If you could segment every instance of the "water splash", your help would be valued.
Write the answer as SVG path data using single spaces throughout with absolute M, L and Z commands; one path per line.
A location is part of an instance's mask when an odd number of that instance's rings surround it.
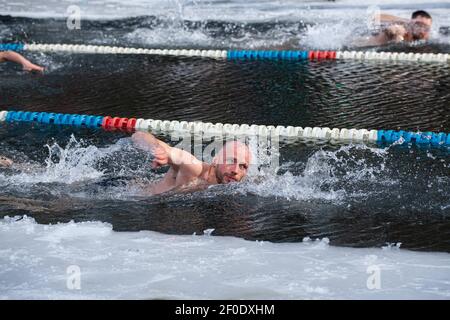
M 107 148 L 99 148 L 93 145 L 89 145 L 81 139 L 77 140 L 73 134 L 65 147 L 60 146 L 57 142 L 45 145 L 48 151 L 48 155 L 45 161 L 45 166 L 25 162 L 23 163 L 15 163 L 12 168 L 16 174 L 14 174 L 8 177 L 8 183 L 18 185 L 44 183 L 53 183 L 70 184 L 99 178 L 104 175 L 105 169 L 101 169 L 97 165 L 101 160 L 120 150 L 123 145 L 119 143 Z
M 139 28 L 125 35 L 125 40 L 135 43 L 136 42 L 143 45 L 154 46 L 156 47 L 178 46 L 182 45 L 187 47 L 192 46 L 208 46 L 212 40 L 203 30 L 191 30 L 183 28 L 177 24 L 167 26 L 161 25 L 154 28 Z
M 59 197 L 90 199 L 100 199 L 129 200 L 136 196 L 140 197 L 149 195 L 146 190 L 149 185 L 161 177 L 160 173 L 155 172 L 150 169 L 151 155 L 134 148 L 129 138 L 123 138 L 111 145 L 103 147 L 98 147 L 87 142 L 82 139 L 78 139 L 72 134 L 67 144 L 63 145 L 55 141 L 45 145 L 48 153 L 43 164 L 34 162 L 23 156 L 14 158 L 16 161 L 11 168 L 3 169 L 0 175 L 0 186 L 4 186 L 9 194 L 31 194 L 35 197 L 53 195 Z
M 97 160 L 105 155 L 96 147 L 91 145 L 84 147 L 83 144 L 83 140 L 77 141 L 73 134 L 65 148 L 62 147 L 56 142 L 51 145 L 44 146 L 48 149 L 49 154 L 48 158 L 45 160 L 46 168 L 43 182 L 63 182 L 70 183 L 97 178 L 103 175 L 102 170 L 96 170 L 94 166 Z
M 39 52 L 34 52 L 32 56 L 28 56 L 28 58 L 37 64 L 44 67 L 44 73 L 46 74 L 54 72 L 63 68 L 67 66 L 62 62 L 58 61 L 51 55 L 47 53 Z
M 310 25 L 307 28 L 305 33 L 301 35 L 301 39 L 300 42 L 304 44 L 307 49 L 316 50 L 339 50 L 346 46 L 350 46 L 354 41 L 356 33 L 361 33 L 365 26 L 358 20 L 345 21 L 341 20 L 331 24 L 327 23 Z
M 367 197 L 374 184 L 392 185 L 398 182 L 389 176 L 386 164 L 388 160 L 389 148 L 384 149 L 372 148 L 365 145 L 347 145 L 333 151 L 328 151 L 322 148 L 311 155 L 304 166 L 303 172 L 297 174 L 299 163 L 291 161 L 283 164 L 275 171 L 261 170 L 251 175 L 247 181 L 235 189 L 242 194 L 249 193 L 264 197 L 278 197 L 290 200 L 326 200 L 338 204 L 348 198 L 361 197 Z

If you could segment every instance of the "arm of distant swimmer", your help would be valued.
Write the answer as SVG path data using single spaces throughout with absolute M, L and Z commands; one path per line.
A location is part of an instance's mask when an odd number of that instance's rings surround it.
M 171 146 L 153 136 L 152 134 L 143 132 L 135 132 L 132 137 L 133 142 L 140 148 L 151 152 L 155 158 L 153 162 L 153 167 L 161 167 L 159 166 L 169 165 L 176 170 L 182 170 L 184 173 L 195 176 L 199 176 L 203 170 L 203 162 L 194 157 L 193 155 L 188 152 Z
M 378 20 L 382 23 L 385 23 L 404 22 L 404 23 L 409 21 L 410 20 L 399 17 L 387 14 L 380 14 L 377 16 Z
M 6 51 L 4 52 L 0 52 L 0 62 L 9 61 L 17 63 L 22 65 L 24 70 L 29 71 L 38 71 L 43 72 L 44 68 L 34 64 L 19 54 L 15 52 L 10 51 Z
M 401 25 L 395 25 L 397 24 L 393 25 L 392 25 L 387 28 L 386 27 L 385 33 L 389 40 L 397 42 L 405 40 L 405 36 L 407 32 L 405 28 Z

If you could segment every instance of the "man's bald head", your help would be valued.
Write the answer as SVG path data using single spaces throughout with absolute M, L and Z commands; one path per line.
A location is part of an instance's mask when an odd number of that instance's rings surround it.
M 216 177 L 219 183 L 228 183 L 241 181 L 247 174 L 252 156 L 249 147 L 244 143 L 237 141 L 228 141 L 214 158 L 213 163 L 216 169 Z

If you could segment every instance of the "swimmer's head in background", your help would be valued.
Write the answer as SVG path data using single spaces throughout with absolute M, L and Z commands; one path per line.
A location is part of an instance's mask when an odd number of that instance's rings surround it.
M 422 10 L 413 12 L 411 17 L 411 21 L 408 27 L 408 30 L 411 35 L 413 40 L 428 40 L 432 23 L 432 18 L 430 14 Z
M 215 166 L 216 178 L 219 183 L 228 183 L 241 181 L 247 174 L 252 156 L 249 147 L 244 143 L 237 141 L 231 141 L 226 143 L 223 147 L 213 159 L 213 165 Z

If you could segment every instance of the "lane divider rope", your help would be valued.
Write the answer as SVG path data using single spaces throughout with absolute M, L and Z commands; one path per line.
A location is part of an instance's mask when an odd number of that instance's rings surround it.
M 0 51 L 14 51 L 18 52 L 23 51 L 52 52 L 86 53 L 95 54 L 135 54 L 158 55 L 175 56 L 198 57 L 205 57 L 217 59 L 236 60 L 261 60 L 265 59 L 274 60 L 332 60 L 336 59 L 353 60 L 376 60 L 437 62 L 446 63 L 450 62 L 450 54 L 444 53 L 416 53 L 394 52 L 354 51 L 314 51 L 276 50 L 209 50 L 187 49 L 158 49 L 136 48 L 96 45 L 60 44 L 33 44 L 11 43 L 0 44 Z
M 331 140 L 345 142 L 392 143 L 400 141 L 404 143 L 429 144 L 436 146 L 450 146 L 450 133 L 416 132 L 388 130 L 378 130 L 335 128 L 281 126 L 216 123 L 177 121 L 160 120 L 136 118 L 127 118 L 103 116 L 38 112 L 8 111 L 0 111 L 0 122 L 34 122 L 48 124 L 91 128 L 95 129 L 102 128 L 106 130 L 145 131 L 169 133 L 179 132 L 217 136 L 252 136 L 256 135 L 263 136 L 277 136 L 296 139 L 308 139 Z

